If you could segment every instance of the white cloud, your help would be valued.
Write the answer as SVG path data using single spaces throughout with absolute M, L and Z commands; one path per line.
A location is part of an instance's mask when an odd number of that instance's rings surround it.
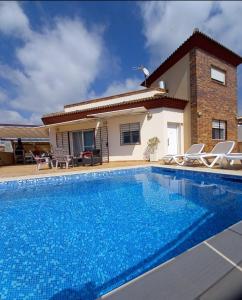
M 117 69 L 117 58 L 112 57 L 105 46 L 103 38 L 103 27 L 88 27 L 81 19 L 60 18 L 56 18 L 53 22 L 52 26 L 44 26 L 40 32 L 31 30 L 28 19 L 19 3 L 15 2 L 2 2 L 0 5 L 0 32 L 19 38 L 22 42 L 20 47 L 16 48 L 16 58 L 19 64 L 18 69 L 0 62 L 0 77 L 10 82 L 12 87 L 10 92 L 11 98 L 5 93 L 0 93 L 0 103 L 7 103 L 8 109 L 1 109 L 0 119 L 10 122 L 31 123 L 40 123 L 41 116 L 45 113 L 63 110 L 63 105 L 92 97 L 105 96 L 124 92 L 141 88 L 139 84 L 143 80 L 136 78 L 129 78 L 123 81 L 115 81 L 110 84 L 102 95 L 96 95 L 94 90 L 92 90 L 92 85 L 100 74 L 105 77 L 108 72 L 108 68 Z M 26 115 L 27 111 L 30 116 L 28 119 L 21 114 Z
M 216 4 L 217 13 L 209 18 L 203 28 L 215 38 L 222 42 L 233 50 L 237 51 L 241 53 L 242 51 L 242 43 L 238 40 L 241 34 L 242 22 L 242 2 L 232 1 L 222 1 Z
M 3 90 L 0 89 L 0 104 L 6 102 L 7 98 L 8 98 L 6 94 Z
M 143 2 L 139 4 L 144 27 L 143 30 L 146 40 L 146 45 L 150 51 L 153 63 L 158 64 L 172 52 L 187 38 L 191 35 L 194 28 L 198 27 L 198 28 L 234 50 L 238 51 L 242 51 L 242 44 L 237 41 L 241 33 L 242 23 L 242 3 L 230 1 L 229 2 L 196 1 L 182 1 L 152 2 Z
M 51 30 L 47 29 L 41 34 L 35 33 L 29 41 L 21 48 L 17 52 L 17 57 L 23 68 L 22 79 L 20 75 L 17 83 L 18 89 L 18 96 L 12 103 L 13 107 L 20 109 L 22 107 L 33 112 L 47 112 L 63 108 L 63 104 L 70 102 L 85 96 L 91 84 L 95 79 L 102 67 L 101 63 L 104 52 L 103 43 L 97 30 L 92 31 L 87 29 L 80 20 L 59 19 L 56 24 L 55 28 Z
M 102 34 L 104 29 L 100 28 L 89 28 L 79 19 L 58 18 L 54 21 L 54 25 L 50 28 L 46 27 L 40 32 L 31 32 L 27 39 L 22 39 L 23 43 L 22 47 L 16 49 L 16 57 L 21 67 L 18 69 L 14 69 L 7 65 L 1 65 L 0 70 L 0 77 L 9 80 L 15 88 L 15 92 L 17 96 L 9 101 L 9 106 L 18 111 L 29 111 L 32 115 L 31 120 L 38 120 L 43 113 L 51 112 L 63 109 L 63 105 L 86 97 L 89 92 L 90 87 L 102 69 L 107 58 L 107 52 L 104 46 Z M 27 18 L 19 5 L 15 3 L 24 16 Z M 11 4 L 7 9 L 12 9 Z M 14 31 L 14 25 L 10 26 Z
M 5 34 L 11 34 L 24 36 L 28 36 L 31 32 L 28 19 L 17 2 L 7 1 L 4 1 L 0 2 L 0 31 L 4 33 Z
M 139 90 L 137 89 L 142 89 L 144 88 L 140 86 L 140 84 L 142 80 L 138 78 L 127 78 L 126 80 L 122 81 L 117 81 L 110 84 L 102 95 L 99 96 L 102 97 L 118 94 L 123 93 L 130 91 Z
M 21 116 L 21 114 L 16 111 L 10 110 L 8 110 L 0 109 L 0 119 L 2 124 L 17 124 L 15 123 L 22 124 L 28 124 L 30 123 L 29 119 L 27 119 Z M 39 121 L 38 123 L 40 123 Z

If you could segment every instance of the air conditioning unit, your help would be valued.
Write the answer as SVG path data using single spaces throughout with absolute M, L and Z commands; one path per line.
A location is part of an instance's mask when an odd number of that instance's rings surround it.
M 163 81 L 159 81 L 159 88 L 164 89 L 166 89 L 165 84 L 166 83 L 162 80 Z

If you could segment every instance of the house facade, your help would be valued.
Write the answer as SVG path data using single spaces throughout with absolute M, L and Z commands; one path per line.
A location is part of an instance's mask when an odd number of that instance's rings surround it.
M 53 147 L 61 147 L 67 150 L 72 155 L 77 156 L 85 149 L 97 148 L 101 150 L 104 161 L 137 160 L 143 160 L 148 158 L 147 141 L 153 137 L 158 137 L 160 141 L 157 151 L 159 160 L 165 154 L 173 154 L 185 151 L 192 143 L 205 143 L 207 152 L 220 140 L 237 140 L 237 66 L 242 62 L 242 58 L 238 55 L 199 31 L 195 32 L 143 82 L 144 89 L 118 95 L 86 101 L 65 106 L 64 111 L 43 116 L 42 121 L 50 129 L 50 140 Z

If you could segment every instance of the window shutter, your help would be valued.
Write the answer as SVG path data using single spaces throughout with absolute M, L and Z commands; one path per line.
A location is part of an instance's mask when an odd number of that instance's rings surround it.
M 225 84 L 225 72 L 222 71 L 212 67 L 211 70 L 211 78 L 224 84 Z
M 140 123 L 136 122 L 138 123 L 134 123 L 122 124 L 120 126 L 120 143 L 121 145 L 136 144 L 140 143 Z
M 65 152 L 69 154 L 69 147 L 68 132 L 57 132 L 56 135 L 56 144 L 57 148 L 62 148 Z

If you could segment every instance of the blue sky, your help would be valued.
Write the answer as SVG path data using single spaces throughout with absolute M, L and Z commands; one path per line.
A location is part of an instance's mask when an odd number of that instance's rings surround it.
M 155 68 L 190 35 L 196 26 L 203 31 L 235 51 L 242 55 L 242 43 L 240 39 L 242 24 L 242 2 L 212 2 L 208 1 L 168 2 L 127 2 L 108 1 L 104 2 L 56 2 L 25 2 L 0 2 L 0 123 L 40 123 L 40 116 L 45 113 L 62 110 L 64 104 L 136 89 L 143 79 L 142 74 L 132 70 L 133 67 L 143 64 L 151 71 Z M 242 68 L 238 67 L 238 74 L 239 114 L 242 114 Z

